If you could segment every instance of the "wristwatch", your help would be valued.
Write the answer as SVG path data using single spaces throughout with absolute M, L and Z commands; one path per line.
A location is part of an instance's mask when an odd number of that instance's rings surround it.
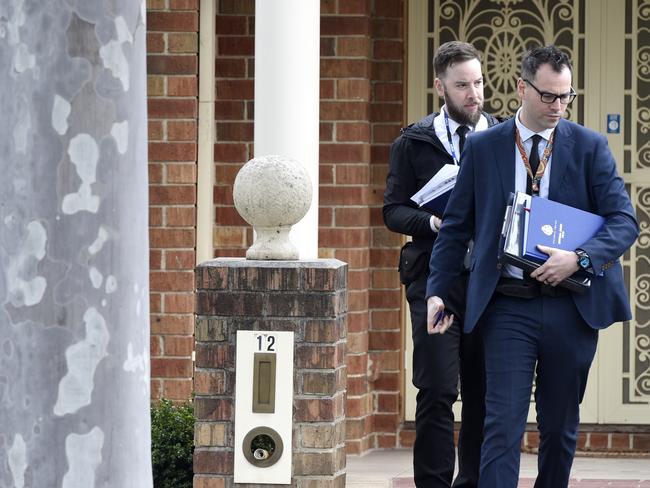
M 591 261 L 589 256 L 587 252 L 581 249 L 577 249 L 573 251 L 577 256 L 577 263 L 580 270 L 586 271 L 591 268 Z

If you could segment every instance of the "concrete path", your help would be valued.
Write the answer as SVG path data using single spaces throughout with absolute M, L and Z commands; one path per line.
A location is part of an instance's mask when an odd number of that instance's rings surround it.
M 638 458 L 614 458 L 576 457 L 572 471 L 572 480 L 568 488 L 650 488 L 650 457 Z M 363 456 L 347 456 L 347 466 L 346 487 L 365 488 L 414 488 L 411 453 L 408 449 L 373 451 Z M 537 471 L 536 455 L 522 454 L 519 488 L 532 488 Z

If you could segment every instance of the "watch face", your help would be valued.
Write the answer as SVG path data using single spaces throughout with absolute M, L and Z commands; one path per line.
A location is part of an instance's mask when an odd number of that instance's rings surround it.
M 589 267 L 590 261 L 588 257 L 581 257 L 579 260 L 579 265 L 582 269 L 586 269 Z

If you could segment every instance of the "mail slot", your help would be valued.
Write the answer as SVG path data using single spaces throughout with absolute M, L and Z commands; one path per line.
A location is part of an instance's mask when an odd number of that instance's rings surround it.
M 253 396 L 252 411 L 255 413 L 275 413 L 275 408 L 276 367 L 276 354 L 272 353 L 254 353 L 253 376 Z

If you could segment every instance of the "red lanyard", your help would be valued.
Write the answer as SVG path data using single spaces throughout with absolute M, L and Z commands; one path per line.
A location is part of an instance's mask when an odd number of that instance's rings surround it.
M 532 169 L 529 160 L 522 142 L 518 128 L 516 126 L 516 143 L 525 166 L 529 177 L 531 178 L 533 194 L 538 195 L 539 193 L 539 185 L 546 169 L 552 150 L 553 146 L 554 130 L 550 135 L 535 175 L 532 174 Z

